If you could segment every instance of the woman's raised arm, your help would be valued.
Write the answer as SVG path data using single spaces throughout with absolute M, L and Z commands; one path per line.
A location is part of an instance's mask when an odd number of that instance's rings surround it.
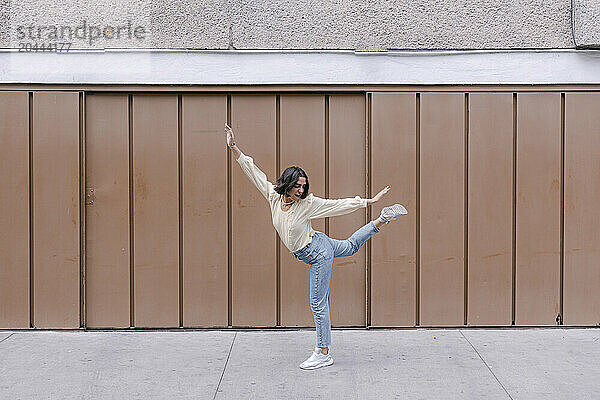
M 235 143 L 235 139 L 231 128 L 225 123 L 225 133 L 228 147 L 232 150 L 235 159 L 240 165 L 243 171 L 254 185 L 268 201 L 274 192 L 275 193 L 273 184 L 267 180 L 266 174 L 259 169 L 254 163 L 253 158 L 245 155 L 240 150 Z
M 364 199 L 357 196 L 353 198 L 333 199 L 325 199 L 312 195 L 312 201 L 309 207 L 308 214 L 308 219 L 313 219 L 337 216 L 347 214 L 360 208 L 379 201 L 390 189 L 389 185 L 380 190 L 374 198 L 370 199 Z

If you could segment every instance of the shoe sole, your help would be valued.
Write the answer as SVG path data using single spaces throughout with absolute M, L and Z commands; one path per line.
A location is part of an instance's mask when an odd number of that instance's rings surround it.
M 301 369 L 307 370 L 311 370 L 318 369 L 324 367 L 329 366 L 333 364 L 333 359 L 331 359 L 331 360 L 323 364 L 321 364 L 311 367 L 304 367 L 300 366 Z
M 384 210 L 389 209 L 393 210 L 395 215 L 396 213 L 397 215 L 390 217 L 389 221 L 385 221 L 387 222 L 392 221 L 396 219 L 402 215 L 406 215 L 408 213 L 405 207 L 400 204 L 394 204 L 394 205 L 382 208 L 382 215 Z

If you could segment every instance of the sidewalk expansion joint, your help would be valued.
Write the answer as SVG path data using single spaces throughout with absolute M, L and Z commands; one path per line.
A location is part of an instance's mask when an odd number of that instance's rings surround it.
M 11 333 L 10 335 L 5 338 L 1 340 L 0 339 L 0 343 L 4 342 L 5 341 L 14 335 L 16 333 Z
M 514 400 L 505 387 L 500 381 L 498 378 L 484 359 L 475 347 L 468 339 L 459 328 L 459 331 L 463 337 L 469 344 L 473 349 L 490 372 L 494 377 L 498 383 L 502 388 L 510 399 Z
M 223 370 L 218 384 L 213 397 L 213 400 L 216 398 L 221 383 L 230 357 L 235 340 L 237 336 L 237 332 L 235 332 L 234 337 L 231 344 Z

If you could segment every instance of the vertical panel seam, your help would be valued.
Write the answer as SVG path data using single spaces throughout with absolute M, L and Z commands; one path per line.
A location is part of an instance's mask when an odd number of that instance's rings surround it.
M 227 189 L 226 187 L 227 195 L 227 283 L 228 287 L 227 291 L 228 301 L 228 327 L 231 328 L 232 324 L 232 186 L 231 181 L 232 177 L 231 158 L 231 149 L 228 148 L 226 155 L 227 159 L 226 165 L 227 173 L 226 181 Z M 232 98 L 231 94 L 227 94 L 226 117 L 228 125 L 232 127 Z
M 183 250 L 183 186 L 182 139 L 182 122 L 183 114 L 182 103 L 183 99 L 181 93 L 178 96 L 178 106 L 177 139 L 178 179 L 178 222 L 179 234 L 178 253 L 179 295 L 179 327 L 183 327 L 183 309 L 184 305 L 183 298 Z
M 87 293 L 86 286 L 86 248 L 85 244 L 86 232 L 86 218 L 85 195 L 85 189 L 87 185 L 85 163 L 86 159 L 85 146 L 86 142 L 85 117 L 85 93 L 80 91 L 78 95 L 79 99 L 79 174 L 80 178 L 79 197 L 79 208 L 80 222 L 79 226 L 80 250 L 80 255 L 79 259 L 80 267 L 80 308 L 79 312 L 80 320 L 80 327 L 85 328 L 87 324 L 86 305 L 86 297 Z
M 281 326 L 281 253 L 280 242 L 277 234 L 274 234 L 276 254 L 276 326 Z M 276 95 L 276 161 L 276 173 L 278 177 L 281 172 L 280 162 L 281 164 L 280 147 L 281 123 L 280 114 L 281 112 L 280 95 Z
M 330 95 L 325 95 L 325 151 L 325 161 L 324 165 L 325 169 L 325 198 L 329 198 L 329 140 L 330 106 Z M 329 216 L 325 220 L 325 234 L 329 236 Z
M 129 234 L 130 274 L 130 327 L 135 327 L 134 296 L 134 291 L 135 287 L 134 282 L 134 206 L 133 179 L 133 116 L 133 94 L 128 94 L 128 134 L 129 178 Z
M 518 127 L 517 123 L 518 111 L 518 103 L 517 105 L 518 97 L 516 91 L 513 95 L 513 145 L 512 188 L 512 266 L 512 280 L 511 284 L 512 300 L 511 325 L 515 325 L 516 317 L 516 253 L 517 249 L 516 240 L 516 230 L 517 228 L 516 223 L 517 201 L 517 131 Z
M 415 278 L 415 284 L 416 288 L 415 295 L 416 299 L 415 304 L 416 311 L 415 318 L 415 325 L 420 326 L 420 244 L 420 165 L 420 133 L 421 128 L 420 123 L 421 93 L 416 93 L 416 122 L 415 126 L 416 132 L 416 193 L 415 209 L 416 207 L 415 240 L 416 251 L 415 258 L 415 269 L 416 273 Z
M 469 126 L 470 122 L 469 105 L 469 93 L 465 93 L 465 101 L 464 105 L 465 109 L 464 114 L 464 156 L 463 160 L 464 164 L 464 221 L 463 236 L 464 272 L 463 283 L 464 287 L 464 325 L 467 325 L 468 321 L 468 251 L 468 230 L 469 196 L 469 133 L 470 135 Z
M 28 128 L 29 132 L 29 186 L 29 263 L 29 286 L 30 292 L 29 297 L 30 305 L 30 328 L 35 328 L 34 319 L 35 315 L 34 314 L 34 231 L 33 220 L 34 216 L 33 197 L 34 186 L 33 183 L 33 117 L 34 107 L 33 100 L 34 92 L 28 92 L 28 106 L 29 116 L 28 114 L 29 126 Z
M 366 197 L 370 199 L 372 195 L 372 112 L 372 93 L 367 93 L 366 104 L 366 127 L 366 149 L 365 153 L 366 161 Z M 371 275 L 372 277 L 372 242 L 370 239 L 367 243 L 366 254 L 366 325 L 367 327 L 371 326 L 372 310 Z M 366 211 L 366 222 L 371 220 L 372 206 L 368 204 Z
M 561 145 L 560 178 L 560 186 L 561 190 L 560 195 L 560 284 L 559 307 L 559 325 L 564 325 L 564 228 L 565 218 L 564 207 L 565 185 L 565 153 L 566 139 L 565 135 L 566 123 L 565 117 L 566 99 L 564 91 L 561 95 Z

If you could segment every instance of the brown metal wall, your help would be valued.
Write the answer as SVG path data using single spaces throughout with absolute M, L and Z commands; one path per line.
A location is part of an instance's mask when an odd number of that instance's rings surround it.
M 227 262 L 228 258 L 227 189 L 227 150 L 223 143 L 223 124 L 227 117 L 227 96 L 205 96 L 185 95 L 182 99 L 182 137 L 183 233 L 183 325 L 208 327 L 228 325 L 228 277 Z
M 420 112 L 420 257 L 420 321 L 422 325 L 462 325 L 464 320 L 464 220 L 465 150 L 465 95 L 448 93 L 426 93 L 421 95 Z
M 80 105 L 78 93 L 49 92 L 36 92 L 33 97 L 32 163 L 33 197 L 32 209 L 33 219 L 32 245 L 33 257 L 33 326 L 41 328 L 76 328 L 80 326 L 80 162 Z
M 386 198 L 372 208 L 372 219 L 377 218 L 384 205 L 395 199 L 403 204 L 408 211 L 408 215 L 402 218 L 401 223 L 391 223 L 382 228 L 382 232 L 371 240 L 371 279 L 370 283 L 371 295 L 371 326 L 414 326 L 416 322 L 416 230 L 417 207 L 416 200 L 417 121 L 416 112 L 417 100 L 416 93 L 398 94 L 381 94 L 373 93 L 371 100 L 371 197 L 388 184 L 392 187 Z
M 86 96 L 86 249 L 86 319 L 88 327 L 130 327 L 130 249 L 129 170 L 129 126 L 128 95 L 99 94 Z
M 179 327 L 179 226 L 178 143 L 178 97 L 174 95 L 133 95 L 133 146 L 133 233 L 134 327 Z
M 510 325 L 512 321 L 512 247 L 513 151 L 513 95 L 509 93 L 479 93 L 469 95 L 468 132 L 468 257 L 467 324 L 472 325 Z
M 561 214 L 560 210 L 561 194 L 561 95 L 557 93 L 531 93 L 518 95 L 517 110 L 517 150 L 516 187 L 517 191 L 516 212 L 516 279 L 515 320 L 516 324 L 534 325 L 553 325 L 560 310 L 560 253 L 561 237 L 560 226 Z
M 0 96 L 0 328 L 30 328 L 30 277 L 29 180 L 29 102 L 27 93 L 11 92 L 2 92 Z
M 600 270 L 599 266 L 600 256 L 600 93 L 573 94 L 567 92 L 565 100 L 564 204 L 564 324 L 600 325 L 600 297 L 597 292 L 600 285 Z
M 379 203 L 364 211 L 312 223 L 315 229 L 343 240 L 370 219 L 376 218 L 384 205 L 397 201 L 406 205 L 410 215 L 388 225 L 354 256 L 335 260 L 330 297 L 333 326 L 555 325 L 559 313 L 569 325 L 597 325 L 600 320 L 598 227 L 600 189 L 598 93 L 419 92 L 356 94 L 91 94 L 43 92 L 0 92 L 1 191 L 0 328 L 139 327 L 313 326 L 308 300 L 308 268 L 292 257 L 275 234 L 265 198 L 253 187 L 225 148 L 222 127 L 228 119 L 245 154 L 250 155 L 272 182 L 289 165 L 301 165 L 308 173 L 313 194 L 326 197 L 372 196 L 389 183 L 393 190 Z M 80 250 L 85 250 L 85 265 L 80 265 Z M 84 219 L 79 216 L 87 194 Z

